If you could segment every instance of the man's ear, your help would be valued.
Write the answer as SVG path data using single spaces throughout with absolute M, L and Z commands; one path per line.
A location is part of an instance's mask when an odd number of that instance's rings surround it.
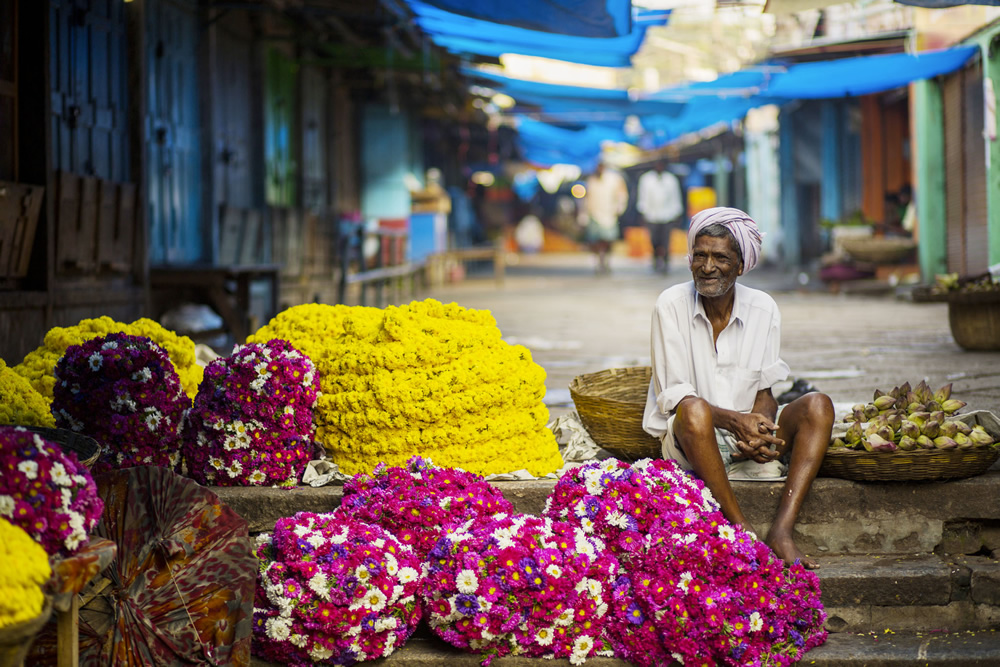
M 741 261 L 737 276 L 738 275 L 739 276 L 743 275 L 744 271 L 744 263 Z

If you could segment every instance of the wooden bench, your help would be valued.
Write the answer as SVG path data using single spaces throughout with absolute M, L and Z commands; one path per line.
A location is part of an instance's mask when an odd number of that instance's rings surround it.
M 498 286 L 503 284 L 505 277 L 505 253 L 502 245 L 474 247 L 452 249 L 430 255 L 427 260 L 427 272 L 430 284 L 435 285 L 442 284 L 445 280 L 449 265 L 460 264 L 464 267 L 468 262 L 479 261 L 491 261 L 493 265 L 493 275 Z
M 339 247 L 340 267 L 340 278 L 338 288 L 338 303 L 346 303 L 348 286 L 359 285 L 359 305 L 368 305 L 368 290 L 373 289 L 375 293 L 374 305 L 380 307 L 384 305 L 388 290 L 392 301 L 400 301 L 408 290 L 411 299 L 416 297 L 420 288 L 425 284 L 425 264 L 421 262 L 411 262 L 406 259 L 408 232 L 402 229 L 382 228 L 367 231 L 363 224 L 347 223 L 351 225 L 341 231 Z M 370 263 L 364 256 L 364 245 L 367 238 L 374 238 L 377 244 L 373 259 Z

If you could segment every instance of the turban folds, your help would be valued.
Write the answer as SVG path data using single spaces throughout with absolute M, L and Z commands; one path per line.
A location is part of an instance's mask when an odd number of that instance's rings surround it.
M 763 235 L 759 230 L 755 221 L 745 212 L 735 208 L 723 207 L 714 207 L 700 211 L 692 217 L 689 228 L 688 237 L 689 262 L 694 244 L 698 234 L 706 227 L 713 224 L 719 224 L 727 228 L 732 234 L 740 248 L 744 266 L 744 273 L 753 269 L 759 261 Z

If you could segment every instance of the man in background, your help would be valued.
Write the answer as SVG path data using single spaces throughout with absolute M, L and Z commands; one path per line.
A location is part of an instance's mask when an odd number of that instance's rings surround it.
M 653 169 L 643 173 L 638 182 L 637 197 L 637 209 L 649 232 L 653 250 L 653 267 L 655 271 L 666 274 L 669 268 L 669 242 L 671 230 L 679 227 L 684 211 L 683 198 L 679 179 L 667 169 L 664 161 L 660 159 L 654 163 Z
M 619 173 L 607 169 L 603 163 L 599 163 L 596 169 L 587 179 L 585 184 L 586 192 L 584 203 L 585 223 L 586 227 L 585 238 L 597 258 L 597 273 L 602 274 L 610 273 L 609 258 L 611 244 L 619 238 L 619 217 L 627 210 L 629 198 L 628 189 L 624 179 Z

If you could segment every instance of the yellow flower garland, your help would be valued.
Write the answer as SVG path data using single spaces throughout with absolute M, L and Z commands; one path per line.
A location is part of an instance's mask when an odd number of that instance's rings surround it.
M 10 424 L 28 426 L 55 427 L 54 419 L 49 407 L 49 403 L 31 385 L 26 379 L 7 366 L 3 359 L 0 359 L 0 424 Z
M 401 467 L 413 454 L 429 458 L 438 466 L 459 468 L 483 475 L 526 469 L 536 477 L 558 470 L 563 464 L 552 432 L 546 428 L 549 413 L 543 403 L 545 374 L 526 348 L 505 343 L 490 311 L 468 309 L 430 299 L 398 307 L 376 308 L 307 304 L 287 309 L 247 339 L 249 343 L 285 338 L 313 360 L 320 374 L 322 392 L 315 410 L 318 440 L 325 445 L 334 461 L 347 473 L 369 472 L 380 462 Z
M 75 326 L 53 328 L 44 336 L 43 345 L 26 355 L 22 363 L 12 369 L 28 380 L 47 401 L 51 403 L 55 381 L 54 372 L 57 363 L 69 346 L 81 344 L 90 339 L 112 333 L 122 333 L 149 338 L 165 350 L 173 363 L 184 391 L 191 397 L 195 396 L 203 375 L 203 368 L 196 363 L 194 342 L 186 336 L 180 336 L 150 319 L 142 318 L 128 324 L 120 323 L 106 316 L 94 319 L 85 319 Z
M 46 551 L 23 530 L 0 517 L 0 628 L 31 620 L 40 614 L 44 605 L 44 597 L 41 586 L 52 576 Z

